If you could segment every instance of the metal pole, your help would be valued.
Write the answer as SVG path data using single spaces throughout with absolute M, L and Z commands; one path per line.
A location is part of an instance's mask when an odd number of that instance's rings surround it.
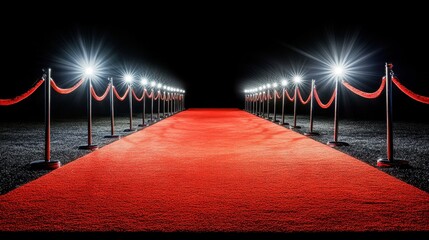
M 387 137 L 386 141 L 387 153 L 387 159 L 378 159 L 377 166 L 382 167 L 392 167 L 397 166 L 406 167 L 410 164 L 405 160 L 394 160 L 393 137 L 393 131 L 392 108 L 392 78 L 394 75 L 392 68 L 393 68 L 393 64 L 387 64 L 386 62 L 385 67 L 386 89 L 386 119 Z
M 51 68 L 48 68 L 47 74 L 44 75 L 45 81 L 45 159 L 43 160 L 37 160 L 30 163 L 31 168 L 44 169 L 55 169 L 60 167 L 61 165 L 60 161 L 56 160 L 51 160 L 50 151 L 51 144 L 50 133 L 50 127 L 51 129 L 50 122 L 51 97 Z
M 167 114 L 169 117 L 170 113 L 170 99 L 168 99 L 167 102 Z M 170 95 L 170 93 L 167 93 L 168 98 Z
M 265 106 L 264 108 L 265 104 L 264 99 L 262 99 L 262 109 L 261 116 L 263 119 L 265 112 L 265 108 L 264 110 Z M 265 93 L 264 91 L 264 93 L 263 96 Z
M 136 130 L 134 128 L 133 130 L 132 119 L 132 87 L 131 82 L 128 87 L 129 87 L 129 110 L 130 114 L 129 119 L 129 125 L 130 123 L 129 129 L 126 129 L 123 131 L 128 132 Z
M 166 94 L 164 90 L 163 95 L 164 96 L 163 103 L 163 118 L 165 119 L 166 118 L 165 109 Z
M 286 89 L 287 88 L 283 87 L 282 92 L 282 115 L 281 120 L 282 118 L 280 125 L 288 125 L 288 123 L 285 123 L 285 113 L 284 115 L 285 105 L 284 107 L 285 103 L 285 93 Z
M 274 106 L 273 115 L 273 120 L 271 121 L 275 122 L 277 121 L 276 118 L 276 98 L 277 94 L 276 96 L 277 91 L 275 88 L 273 91 Z
M 293 126 L 289 127 L 292 129 L 296 128 L 297 129 L 301 128 L 301 127 L 296 125 L 297 116 L 296 111 L 297 113 L 297 100 L 298 96 L 297 94 L 298 90 L 298 86 L 296 83 L 295 87 L 294 96 L 294 113 Z
M 175 114 L 176 110 L 176 98 L 175 100 L 176 95 L 174 92 L 173 94 L 172 109 L 173 114 Z
M 157 109 L 158 111 L 157 116 L 159 122 L 160 119 L 160 97 L 161 99 L 160 94 L 160 90 L 158 90 L 158 104 Z
M 88 78 L 87 81 L 87 125 L 88 132 L 87 130 L 88 136 L 88 144 L 83 146 L 80 146 L 79 149 L 90 150 L 94 150 L 98 148 L 98 146 L 92 144 L 92 102 L 91 89 L 92 87 L 91 78 Z
M 328 142 L 327 144 L 332 147 L 339 146 L 349 146 L 349 144 L 345 142 L 339 142 L 338 139 L 338 120 L 339 102 L 338 100 L 339 96 L 339 88 L 338 84 L 339 80 L 338 77 L 335 81 L 335 100 L 334 105 L 335 103 L 334 112 L 334 141 Z
M 51 158 L 50 153 L 51 142 L 50 135 L 50 118 L 51 98 L 51 86 L 50 82 L 51 76 L 51 68 L 48 68 L 47 78 L 45 80 L 45 89 L 46 93 L 45 98 L 45 161 L 49 162 Z
M 315 132 L 313 132 L 313 112 L 314 108 L 313 103 L 314 98 L 315 80 L 312 80 L 311 84 L 310 101 L 310 131 L 303 134 L 308 136 L 315 135 L 319 135 L 319 133 Z
M 120 136 L 114 134 L 114 91 L 113 78 L 111 77 L 107 79 L 110 81 L 111 87 L 109 95 L 110 95 L 110 104 L 111 122 L 111 135 L 107 135 L 103 137 L 107 138 L 117 138 Z
M 151 100 L 151 123 L 153 123 L 153 113 L 154 115 L 153 110 L 153 106 L 154 92 L 152 87 L 151 91 L 152 95 Z
M 143 101 L 142 99 L 143 103 L 142 118 L 142 123 L 141 125 L 143 128 L 146 124 L 145 123 L 145 116 L 146 112 L 145 110 L 146 96 L 145 98 L 146 93 L 146 89 L 144 87 L 143 92 Z
M 270 92 L 268 88 L 267 90 L 267 115 L 266 119 L 270 120 L 269 119 L 269 112 L 270 108 L 269 106 L 270 100 L 269 98 L 270 94 L 269 96 Z

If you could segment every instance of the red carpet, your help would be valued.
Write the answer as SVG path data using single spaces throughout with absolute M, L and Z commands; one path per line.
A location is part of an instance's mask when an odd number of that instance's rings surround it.
M 186 111 L 106 146 L 11 192 L 0 197 L 0 231 L 163 231 L 270 232 L 405 231 L 429 231 L 429 194 L 396 179 L 358 160 L 304 136 L 256 117 L 240 110 L 216 109 L 187 110 Z

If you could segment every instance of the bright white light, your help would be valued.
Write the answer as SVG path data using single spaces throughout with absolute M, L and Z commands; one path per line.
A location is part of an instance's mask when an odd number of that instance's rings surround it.
M 151 87 L 155 87 L 156 86 L 156 82 L 154 81 L 151 82 Z
M 133 76 L 129 74 L 126 74 L 124 77 L 125 82 L 130 83 L 133 81 Z
M 167 86 L 165 85 L 164 84 L 163 89 L 167 89 Z
M 265 89 L 266 89 L 267 86 L 265 85 L 264 84 L 262 88 Z
M 263 90 L 262 89 L 262 87 L 259 87 L 259 91 Z
M 339 77 L 342 77 L 344 74 L 344 68 L 342 66 L 338 65 L 336 66 L 335 66 L 332 68 L 333 74 Z
M 162 88 L 162 84 L 160 83 L 158 83 L 157 86 L 158 89 Z
M 300 76 L 295 76 L 293 79 L 295 83 L 300 83 L 302 80 Z
M 87 67 L 85 70 L 85 75 L 88 76 L 92 76 L 94 73 L 94 69 L 91 67 Z
M 141 83 L 144 87 L 146 85 L 148 84 L 148 80 L 146 78 L 142 78 Z
M 288 82 L 286 79 L 284 79 L 281 81 L 281 85 L 284 87 L 287 86 Z
M 278 84 L 277 83 L 273 83 L 273 88 L 277 88 L 278 86 Z
M 267 86 L 267 88 L 271 88 L 271 84 L 268 83 Z

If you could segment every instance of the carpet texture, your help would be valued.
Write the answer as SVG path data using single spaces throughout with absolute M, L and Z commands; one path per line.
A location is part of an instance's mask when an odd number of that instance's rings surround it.
M 390 176 L 354 158 L 304 136 L 237 109 L 190 109 L 95 151 L 9 193 L 0 197 L 0 231 L 147 231 L 170 232 L 178 231 L 229 232 L 324 232 L 347 231 L 355 232 L 370 231 L 429 231 L 429 194 Z

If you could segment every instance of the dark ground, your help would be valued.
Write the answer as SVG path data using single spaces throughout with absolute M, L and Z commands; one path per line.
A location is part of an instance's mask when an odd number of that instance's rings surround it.
M 43 122 L 36 123 L 32 122 L 0 122 L 0 194 L 4 194 L 49 172 L 48 170 L 31 170 L 28 163 L 35 160 L 44 159 L 44 126 Z M 395 159 L 404 159 L 410 161 L 411 168 L 406 169 L 390 168 L 378 168 L 383 171 L 429 193 L 429 123 L 406 122 L 394 121 L 394 141 Z M 376 160 L 381 157 L 386 157 L 386 129 L 384 121 L 368 120 L 351 120 L 339 119 L 339 141 L 346 141 L 350 146 L 336 148 L 339 150 L 357 158 L 364 162 L 376 167 Z M 78 149 L 78 146 L 87 144 L 87 124 L 86 119 L 69 119 L 57 120 L 53 119 L 52 124 L 52 148 L 51 155 L 53 160 L 59 160 L 64 165 L 90 152 Z M 93 129 L 93 142 L 101 147 L 115 140 L 102 137 L 110 134 L 110 118 L 94 116 Z M 333 117 L 315 116 L 314 123 L 314 131 L 319 132 L 321 136 L 311 136 L 314 140 L 324 143 L 333 140 Z M 129 117 L 116 117 L 116 134 L 127 135 L 123 130 L 129 127 Z M 303 127 L 294 131 L 301 133 L 308 131 L 309 122 L 308 116 L 299 115 L 297 119 L 297 125 Z M 141 115 L 137 115 L 133 120 L 134 127 L 141 123 Z M 287 115 L 286 122 L 293 123 L 291 115 Z

